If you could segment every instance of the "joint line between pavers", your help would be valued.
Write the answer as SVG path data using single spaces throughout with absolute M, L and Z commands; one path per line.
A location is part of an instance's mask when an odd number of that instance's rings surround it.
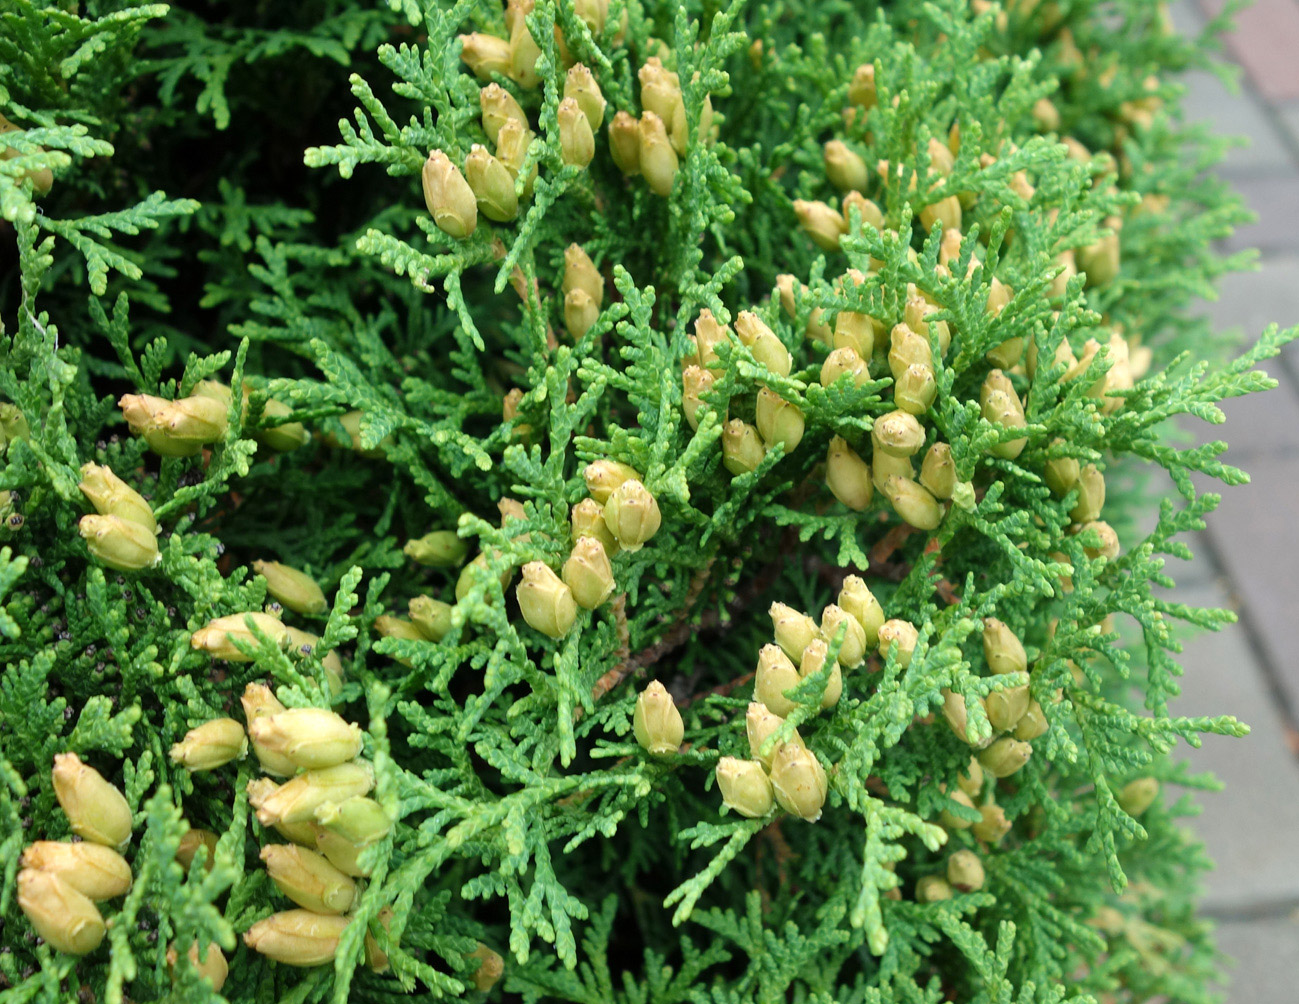
M 1267 900 L 1235 906 L 1223 907 L 1203 906 L 1200 911 L 1201 916 L 1219 923 L 1244 922 L 1254 922 L 1272 920 L 1292 920 L 1299 911 L 1299 898 L 1288 897 L 1272 900 Z

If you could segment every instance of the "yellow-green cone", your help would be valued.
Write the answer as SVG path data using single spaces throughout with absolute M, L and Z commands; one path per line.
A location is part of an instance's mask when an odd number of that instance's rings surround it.
M 118 477 L 110 468 L 88 462 L 80 467 L 81 479 L 78 487 L 100 515 L 117 517 L 140 525 L 150 532 L 156 532 L 157 525 L 148 502 L 137 492 Z
M 985 771 L 998 779 L 1013 775 L 1026 765 L 1032 754 L 1032 747 L 1027 743 L 1008 737 L 1004 737 L 995 741 L 986 749 L 979 754 L 979 760 Z
M 571 590 L 552 569 L 543 562 L 535 561 L 523 565 L 522 580 L 515 591 L 521 613 L 529 626 L 551 638 L 556 639 L 563 637 L 572 627 L 576 617 L 577 605 Z
M 1005 623 L 995 618 L 985 618 L 982 638 L 984 655 L 990 670 L 995 674 L 1005 674 L 1027 671 L 1027 658 L 1023 645 Z
M 763 752 L 762 748 L 769 737 L 779 730 L 785 720 L 772 712 L 766 705 L 755 700 L 750 702 L 746 714 L 746 732 L 752 758 L 770 770 L 775 747 Z M 796 729 L 791 738 L 784 740 L 800 746 L 804 743 Z
M 296 708 L 256 718 L 249 725 L 249 734 L 261 749 L 284 756 L 298 768 L 318 769 L 336 766 L 359 756 L 363 746 L 363 738 L 359 726 L 348 722 L 335 712 L 316 708 Z
M 482 125 L 489 139 L 493 144 L 497 143 L 502 125 L 511 120 L 517 121 L 525 127 L 529 127 L 529 122 L 525 113 L 511 94 L 496 83 L 490 83 L 480 91 L 480 105 Z
M 439 641 L 452 629 L 452 606 L 446 603 L 427 596 L 417 596 L 409 601 L 408 608 L 409 619 L 426 638 L 433 641 Z
M 768 644 L 761 649 L 754 678 L 754 697 L 779 717 L 787 717 L 798 705 L 792 700 L 785 696 L 785 692 L 798 686 L 800 679 L 797 667 L 779 645 Z
M 359 865 L 358 857 L 363 849 L 352 843 L 339 834 L 317 825 L 314 829 L 313 838 L 316 849 L 332 864 L 342 872 L 353 877 L 367 877 L 370 873 L 370 869 Z
M 299 906 L 318 914 L 344 914 L 352 907 L 356 892 L 355 883 L 320 854 L 300 846 L 271 844 L 263 847 L 260 856 L 265 865 L 270 878 L 283 894 Z
M 1130 815 L 1134 817 L 1140 816 L 1153 804 L 1159 793 L 1159 782 L 1153 777 L 1142 777 L 1129 782 L 1117 795 L 1117 800 L 1121 808 Z
M 353 762 L 317 770 L 310 770 L 296 776 L 268 793 L 257 808 L 257 816 L 262 825 L 269 826 L 279 823 L 302 823 L 314 821 L 316 810 L 328 802 L 335 802 L 354 796 L 367 794 L 374 785 L 373 769 L 368 763 Z
M 988 718 L 995 731 L 1004 732 L 1012 730 L 1024 716 L 1028 709 L 1030 700 L 1029 687 L 1025 686 L 996 690 L 989 693 L 985 699 L 985 704 Z
M 581 63 L 575 63 L 566 73 L 563 95 L 564 99 L 573 99 L 585 116 L 591 130 L 598 130 L 603 123 L 605 109 L 607 104 L 595 79 L 589 68 Z
M 78 528 L 92 556 L 105 565 L 118 571 L 133 572 L 149 568 L 159 563 L 161 559 L 154 531 L 141 524 L 115 515 L 86 515 L 79 520 Z
M 583 470 L 588 492 L 595 501 L 602 505 L 606 504 L 615 490 L 628 480 L 641 480 L 640 473 L 627 464 L 607 459 L 591 463 Z
M 464 177 L 474 195 L 478 211 L 494 222 L 508 222 L 518 215 L 518 200 L 515 190 L 514 176 L 505 165 L 484 146 L 474 143 L 464 165 Z
M 576 289 L 584 290 L 598 309 L 603 304 L 604 290 L 604 280 L 587 253 L 578 244 L 573 243 L 565 250 L 564 259 L 565 263 L 562 284 L 562 290 L 566 295 Z
M 826 483 L 834 497 L 843 505 L 855 511 L 864 510 L 871 502 L 873 495 L 873 487 L 870 467 L 849 445 L 842 437 L 834 436 L 828 448 L 826 470 Z
M 288 629 L 276 618 L 260 612 L 251 612 L 228 615 L 214 619 L 191 635 L 191 648 L 208 652 L 214 658 L 235 662 L 252 662 L 252 657 L 243 653 L 235 644 L 237 640 L 255 648 L 259 643 L 246 623 L 249 619 L 262 632 L 281 645 L 290 641 Z
M 201 958 L 197 941 L 191 944 L 186 954 L 189 966 L 211 985 L 213 991 L 219 993 L 225 984 L 229 969 L 227 960 L 216 944 L 208 943 Z M 165 957 L 169 968 L 175 977 L 180 957 L 173 944 L 168 950 Z
M 474 192 L 460 171 L 442 150 L 431 151 L 422 169 L 422 186 L 426 206 L 436 225 L 454 239 L 463 240 L 474 232 L 477 222 L 477 204 Z
M 633 732 L 638 743 L 652 755 L 661 756 L 676 754 L 684 738 L 684 726 L 682 718 L 671 696 L 661 682 L 654 680 L 637 697 L 633 718 Z
M 38 841 L 26 847 L 21 859 L 21 867 L 46 872 L 57 876 L 74 889 L 93 901 L 101 901 L 124 895 L 130 890 L 132 883 L 131 867 L 122 856 L 111 848 L 86 841 L 71 842 Z
M 943 516 L 943 508 L 933 496 L 922 486 L 913 480 L 893 476 L 886 479 L 881 489 L 882 493 L 888 498 L 897 514 L 905 523 L 919 530 L 932 530 L 938 528 Z
M 798 669 L 800 679 L 805 679 L 823 670 L 828 656 L 828 646 L 825 640 L 815 639 L 804 649 Z M 832 665 L 820 705 L 822 711 L 831 707 L 841 698 L 843 687 L 841 661 L 837 661 Z
M 772 769 L 770 776 L 776 800 L 782 809 L 812 823 L 820 818 L 828 789 L 828 781 L 825 771 L 813 753 L 805 748 L 789 743 L 781 745 L 774 755 Z
M 811 617 L 783 603 L 773 602 L 769 609 L 769 615 L 772 621 L 774 638 L 777 644 L 791 659 L 801 658 L 802 652 L 810 642 L 822 635 L 816 623 Z
M 607 527 L 625 551 L 632 552 L 639 550 L 660 528 L 662 517 L 656 500 L 640 480 L 629 478 L 612 491 L 604 505 L 603 517 Z
M 327 598 L 319 585 L 310 575 L 278 562 L 264 561 L 253 561 L 252 569 L 266 580 L 268 593 L 285 607 L 295 612 L 310 615 L 323 614 L 328 608 Z
M 985 879 L 985 870 L 977 854 L 969 850 L 961 850 L 954 853 L 948 860 L 946 869 L 947 879 L 952 887 L 963 892 L 977 891 L 983 887 Z
M 469 977 L 475 988 L 481 993 L 487 993 L 495 986 L 503 973 L 504 967 L 504 960 L 500 954 L 480 943 L 477 948 L 465 958 L 478 961 L 478 966 Z
M 898 666 L 904 669 L 909 666 L 918 640 L 918 631 L 915 626 L 906 621 L 892 618 L 881 625 L 878 634 L 880 656 L 885 658 L 891 649 L 896 649 L 895 656 Z
M 990 844 L 997 844 L 1008 834 L 1012 826 L 1001 807 L 995 804 L 986 804 L 979 807 L 982 819 L 971 828 L 973 833 L 978 839 Z
M 761 763 L 755 760 L 742 760 L 731 757 L 721 757 L 714 771 L 725 806 L 747 818 L 761 818 L 770 812 L 774 804 L 773 785 Z
M 170 759 L 193 772 L 212 770 L 246 755 L 248 745 L 243 726 L 231 718 L 218 718 L 207 722 L 188 731 L 181 742 L 174 744 L 170 751 Z
M 845 578 L 837 598 L 837 604 L 863 626 L 867 647 L 874 648 L 879 644 L 879 632 L 886 619 L 878 601 L 860 576 L 850 575 Z
M 756 428 L 736 417 L 725 424 L 722 431 L 723 464 L 730 473 L 737 476 L 752 472 L 759 466 L 766 454 L 766 448 Z
M 615 584 L 611 563 L 603 545 L 595 537 L 584 537 L 577 540 L 562 569 L 562 577 L 579 606 L 588 609 L 595 609 L 605 602 L 613 592 Z
M 469 549 L 468 542 L 458 537 L 454 530 L 437 530 L 407 541 L 403 548 L 403 553 L 419 564 L 431 567 L 447 568 L 459 566 L 467 557 Z
M 252 949 L 277 962 L 300 967 L 324 965 L 333 961 L 342 934 L 350 921 L 347 917 L 318 914 L 304 909 L 295 909 L 274 914 L 252 926 L 244 935 L 244 941 Z
M 924 428 L 913 415 L 899 410 L 887 414 L 876 420 L 872 429 L 872 441 L 877 450 L 898 458 L 909 458 L 919 451 L 924 444 L 925 434 Z
M 935 442 L 926 453 L 923 461 L 919 479 L 921 484 L 937 499 L 946 500 L 951 498 L 956 485 L 956 470 L 950 447 L 947 443 Z
M 97 908 L 89 898 L 54 873 L 23 868 L 17 875 L 18 904 L 38 934 L 56 951 L 74 955 L 85 955 L 99 946 L 106 932 L 106 926 Z
M 120 851 L 129 841 L 132 828 L 132 812 L 123 794 L 96 770 L 85 764 L 73 752 L 55 755 L 52 779 L 57 799 L 67 816 L 73 832 L 85 839 Z
M 843 625 L 844 635 L 838 654 L 838 662 L 845 668 L 851 669 L 861 664 L 864 660 L 867 649 L 867 636 L 864 628 L 852 615 L 836 604 L 830 604 L 823 609 L 820 630 L 821 637 L 828 642 L 835 638 Z
M 595 141 L 591 123 L 576 98 L 566 97 L 560 102 L 557 113 L 562 160 L 565 164 L 585 169 L 591 162 L 595 152 Z
M 198 855 L 200 848 L 206 849 L 205 869 L 210 871 L 214 863 L 218 837 L 209 830 L 191 828 L 183 834 L 177 847 L 175 857 L 178 863 L 188 872 L 193 862 Z
M 1031 700 L 1025 713 L 1019 720 L 1014 729 L 1014 737 L 1022 741 L 1029 741 L 1042 735 L 1049 730 L 1049 724 L 1040 705 L 1036 700 Z
M 318 808 L 315 814 L 315 821 L 326 829 L 339 835 L 356 847 L 364 847 L 382 840 L 391 831 L 393 822 L 381 805 L 372 798 L 356 796 L 337 802 L 330 802 Z
M 847 225 L 842 214 L 825 203 L 820 201 L 795 200 L 793 206 L 799 225 L 818 247 L 825 251 L 838 251 L 840 238 L 847 233 Z
M 915 897 L 916 901 L 922 903 L 938 902 L 951 899 L 954 891 L 945 878 L 938 875 L 929 875 L 921 878 L 916 882 Z

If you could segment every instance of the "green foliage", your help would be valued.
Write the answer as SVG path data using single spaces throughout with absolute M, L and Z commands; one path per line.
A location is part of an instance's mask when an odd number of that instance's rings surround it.
M 0 1002 L 94 999 L 379 1002 L 407 997 L 643 1004 L 768 1001 L 1059 1004 L 1098 1000 L 1210 1002 L 1215 952 L 1194 898 L 1205 855 L 1185 830 L 1190 790 L 1215 785 L 1175 760 L 1176 743 L 1246 731 L 1235 719 L 1176 716 L 1181 625 L 1216 630 L 1233 615 L 1171 603 L 1169 565 L 1218 502 L 1192 475 L 1243 483 L 1218 443 L 1187 447 L 1173 430 L 1182 415 L 1220 424 L 1219 401 L 1272 386 L 1256 367 L 1296 333 L 1271 328 L 1231 363 L 1192 304 L 1248 258 L 1213 248 L 1246 214 L 1210 171 L 1223 146 L 1177 118 L 1178 72 L 1205 64 L 1222 21 L 1195 43 L 1170 33 L 1154 0 L 981 4 L 566 2 L 244 3 L 194 10 L 104 2 L 80 10 L 13 0 L 0 13 L 0 110 L 16 128 L 3 134 L 0 539 Z M 242 718 L 239 695 L 260 680 L 288 707 L 331 707 L 360 726 L 392 833 L 360 853 L 367 874 L 329 964 L 303 970 L 270 961 L 241 940 L 252 925 L 289 908 L 257 856 L 280 837 L 256 820 L 255 757 L 192 775 L 168 755 L 188 730 L 216 716 Z M 724 810 L 713 772 L 722 756 L 751 757 L 744 719 L 773 601 L 817 617 L 850 574 L 863 577 L 889 617 L 917 628 L 914 652 L 886 645 L 842 670 L 843 696 L 823 711 L 833 674 L 816 671 L 785 694 L 793 706 L 775 741 L 801 736 L 827 773 L 827 799 L 816 823 L 776 808 L 759 819 Z M 18 902 L 19 855 L 30 841 L 71 837 L 49 770 L 55 753 L 76 752 L 122 790 L 135 814 L 130 893 L 99 905 L 111 925 L 103 946 L 76 958 L 39 941 Z M 536 45 L 536 79 L 493 75 L 525 111 L 533 139 L 513 171 L 519 215 L 456 240 L 434 222 L 419 180 L 431 150 L 459 165 L 488 136 L 461 35 L 511 35 Z M 881 470 L 876 423 L 896 409 L 890 331 L 905 323 L 924 329 L 936 397 L 918 416 L 925 443 L 950 446 L 955 481 L 932 529 L 879 485 L 863 509 L 848 509 L 826 486 L 827 451 L 836 436 Z M 662 516 L 658 532 L 611 555 L 615 594 L 554 639 L 524 619 L 518 570 L 538 561 L 558 573 L 573 550 L 587 464 L 611 460 L 635 468 Z M 615 114 L 645 111 L 641 74 L 655 57 L 678 78 L 681 153 L 667 198 L 614 164 L 608 139 Z M 146 499 L 159 525 L 156 562 L 118 572 L 88 547 L 81 465 L 104 464 Z M 124 425 L 125 395 L 207 400 L 235 387 L 200 450 L 162 458 Z M 999 732 L 987 709 L 1025 686 L 1044 718 L 1026 766 L 958 798 L 973 753 Z M 568 163 L 561 111 L 570 59 L 588 66 L 608 103 L 589 167 Z M 802 436 L 734 474 L 723 459 L 738 422 L 764 424 L 761 390 L 799 409 Z M 653 679 L 666 685 L 683 717 L 685 745 L 652 757 L 634 737 L 635 697 Z M 191 640 L 212 619 L 268 610 L 315 640 L 282 645 L 260 626 L 233 644 L 243 659 L 215 660 Z M 281 609 L 251 565 L 261 558 L 306 571 L 331 599 L 321 615 Z M 564 249 L 577 242 L 595 263 L 602 292 L 595 322 L 576 331 L 566 312 Z M 822 384 L 827 332 L 865 323 L 869 379 Z M 792 360 L 786 374 L 771 343 L 727 338 L 703 361 L 690 337 L 703 310 L 739 330 L 752 310 Z M 984 886 L 927 902 L 915 890 L 959 849 L 978 853 Z M 828 141 L 861 158 L 880 227 L 827 178 Z M 985 618 L 999 618 L 1024 646 L 1028 671 L 993 674 L 981 640 Z M 231 971 L 220 994 L 165 952 L 197 942 L 225 952 Z M 469 559 L 445 568 L 415 563 L 402 546 L 437 529 L 456 533 Z M 1072 460 L 1105 475 L 1104 524 L 1082 516 L 1083 491 L 1048 474 Z M 452 606 L 442 638 L 392 625 L 420 595 Z M 813 242 L 798 215 L 816 200 L 845 215 L 837 248 Z M 216 834 L 215 853 L 183 868 L 175 855 L 191 827 Z M 1007 426 L 980 399 L 1001 378 L 1024 411 Z M 709 374 L 691 425 L 681 369 L 704 362 Z M 479 989 L 481 945 L 505 957 L 501 980 Z M 1151 778 L 1164 795 L 1142 808 L 1126 785 Z M 944 719 L 955 699 L 969 711 L 964 739 Z M 968 826 L 999 806 L 1006 835 Z M 853 76 L 868 63 L 875 73 L 869 109 Z M 829 665 L 849 643 L 846 629 L 827 638 Z

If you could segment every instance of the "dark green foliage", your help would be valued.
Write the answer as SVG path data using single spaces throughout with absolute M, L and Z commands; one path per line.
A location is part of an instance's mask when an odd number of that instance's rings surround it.
M 1235 719 L 1177 717 L 1179 622 L 1215 630 L 1232 615 L 1171 604 L 1160 591 L 1218 498 L 1196 492 L 1195 472 L 1236 485 L 1246 476 L 1218 460 L 1225 444 L 1179 447 L 1178 416 L 1221 422 L 1216 402 L 1272 386 L 1256 366 L 1296 333 L 1270 329 L 1230 364 L 1192 303 L 1248 258 L 1213 248 L 1246 214 L 1210 170 L 1222 146 L 1179 122 L 1177 72 L 1203 64 L 1219 23 L 1198 43 L 1168 33 L 1152 0 L 965 3 L 612 3 L 604 28 L 592 32 L 567 1 L 539 0 L 525 21 L 541 52 L 536 89 L 506 81 L 537 133 L 519 177 L 539 173 L 516 218 L 455 241 L 426 212 L 419 173 L 432 149 L 458 164 L 486 137 L 458 35 L 509 33 L 497 3 L 451 2 L 53 6 L 10 0 L 0 7 L 0 111 L 18 127 L 0 164 L 1 348 L 0 518 L 0 1000 L 217 1000 L 187 969 L 173 981 L 165 948 L 212 941 L 229 956 L 231 1002 L 483 998 L 471 979 L 480 942 L 506 957 L 493 1000 L 1057 1004 L 1090 1000 L 1210 1002 L 1215 950 L 1193 900 L 1206 860 L 1185 827 L 1193 806 L 1179 791 L 1213 786 L 1175 760 L 1176 742 L 1246 731 Z M 287 903 L 265 875 L 257 850 L 272 840 L 248 804 L 255 758 L 192 776 L 167 755 L 190 727 L 240 711 L 239 696 L 252 681 L 269 681 L 287 706 L 330 706 L 364 728 L 379 801 L 398 825 L 363 857 L 372 869 L 331 966 L 298 970 L 266 960 L 238 937 Z M 849 573 L 863 575 L 888 614 L 920 629 L 909 665 L 892 653 L 843 670 L 844 697 L 819 714 L 825 673 L 799 684 L 789 719 L 830 774 L 820 821 L 723 813 L 713 771 L 720 756 L 749 757 L 743 719 L 772 601 L 817 615 Z M 17 902 L 18 855 L 31 840 L 70 837 L 49 776 L 54 753 L 74 751 L 121 788 L 136 813 L 130 894 L 100 906 L 112 925 L 103 946 L 79 959 L 39 945 Z M 959 483 L 935 530 L 912 530 L 883 496 L 852 512 L 826 490 L 826 449 L 835 435 L 869 458 L 872 425 L 894 409 L 886 332 L 904 319 L 909 293 L 927 298 L 937 400 L 921 417 L 927 443 L 949 443 Z M 614 554 L 615 595 L 556 641 L 525 624 L 516 597 L 519 567 L 539 560 L 558 572 L 573 547 L 571 508 L 586 498 L 585 465 L 608 458 L 634 467 L 658 503 L 663 525 L 643 548 Z M 1050 723 L 1022 771 L 983 786 L 1014 826 L 1000 842 L 957 826 L 980 815 L 949 797 L 972 752 L 942 720 L 945 691 L 965 698 L 973 744 L 993 734 L 977 699 L 1026 684 Z M 678 74 L 690 139 L 667 199 L 614 165 L 606 128 L 616 111 L 641 112 L 640 70 L 655 55 Z M 308 571 L 331 599 L 327 614 L 284 618 L 321 639 L 312 651 L 255 637 L 247 662 L 216 662 L 190 636 L 215 617 L 263 610 L 270 602 L 257 558 Z M 78 486 L 83 463 L 105 464 L 147 498 L 161 529 L 155 566 L 121 574 L 91 556 L 77 526 L 91 508 Z M 210 379 L 248 392 L 223 433 L 193 457 L 159 458 L 123 426 L 121 394 L 185 398 Z M 702 309 L 724 321 L 753 309 L 792 355 L 790 374 L 775 373 L 739 339 L 720 344 L 697 430 L 684 419 L 681 370 Z M 838 250 L 822 251 L 799 226 L 795 200 L 837 201 L 822 150 L 833 139 L 864 157 L 883 229 L 852 214 Z M 807 425 L 800 444 L 734 476 L 722 463 L 725 420 L 753 421 L 762 386 L 799 407 Z M 555 26 L 609 101 L 589 168 L 565 164 L 558 112 L 566 77 Z M 869 381 L 820 385 L 827 347 L 804 333 L 852 311 L 884 322 Z M 1105 471 L 1116 557 L 1044 481 L 1047 463 L 1072 458 Z M 686 745 L 675 756 L 651 758 L 632 736 L 636 693 L 660 679 L 683 712 Z M 564 249 L 578 242 L 604 277 L 603 312 L 576 341 L 564 326 Z M 1016 338 L 1036 351 L 1036 366 L 1005 362 L 1025 423 L 1005 429 L 980 413 L 990 354 Z M 983 889 L 923 904 L 914 889 L 957 849 L 977 850 L 988 875 Z M 487 569 L 476 577 L 414 563 L 402 545 L 436 529 L 455 530 Z M 375 626 L 422 594 L 456 605 L 441 641 L 387 637 Z M 1002 619 L 1026 647 L 1030 673 L 991 675 L 980 642 L 985 617 Z M 1120 224 L 1118 272 L 1057 281 L 1062 256 L 1097 245 Z M 187 826 L 219 835 L 212 871 L 173 860 Z M 925 227 L 920 211 L 947 195 L 960 198 L 962 242 Z M 876 105 L 844 118 L 855 69 L 875 64 Z M 311 433 L 301 448 L 278 454 L 258 442 L 289 419 Z M 1125 784 L 1155 777 L 1164 795 L 1142 813 L 1125 811 Z M 363 965 L 367 930 L 390 959 L 382 975 Z M 779 275 L 796 277 L 792 317 L 776 292 Z M 345 683 L 332 693 L 325 661 L 341 658 Z M 29 174 L 49 168 L 55 185 L 43 196 Z M 956 155 L 939 174 L 931 138 Z M 1083 366 L 1049 365 L 1063 345 Z

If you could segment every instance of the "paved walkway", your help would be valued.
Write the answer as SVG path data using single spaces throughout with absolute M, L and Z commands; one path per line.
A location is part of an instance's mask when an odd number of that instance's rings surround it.
M 1200 439 L 1224 439 L 1232 444 L 1225 459 L 1252 474 L 1250 486 L 1222 489 L 1223 503 L 1193 546 L 1198 559 L 1184 570 L 1169 569 L 1180 582 L 1174 596 L 1187 603 L 1232 607 L 1240 622 L 1218 633 L 1191 638 L 1186 642 L 1184 693 L 1173 709 L 1184 715 L 1231 713 L 1252 726 L 1252 734 L 1241 741 L 1210 737 L 1188 756 L 1196 768 L 1212 771 L 1226 783 L 1225 791 L 1198 797 L 1204 812 L 1194 824 L 1219 867 L 1206 883 L 1205 913 L 1218 922 L 1221 949 L 1236 960 L 1227 992 L 1228 1004 L 1292 1004 L 1299 999 L 1299 602 L 1299 344 L 1265 367 L 1281 384 L 1275 391 L 1225 403 L 1226 426 L 1193 430 Z M 1224 249 L 1259 248 L 1260 269 L 1226 279 L 1219 300 L 1205 307 L 1219 331 L 1238 331 L 1243 347 L 1274 320 L 1284 328 L 1299 323 L 1299 0 L 1257 0 L 1239 16 L 1225 55 L 1241 67 L 1239 91 L 1230 94 L 1210 73 L 1191 75 L 1185 106 L 1188 121 L 1208 121 L 1218 134 L 1246 136 L 1251 145 L 1231 151 L 1222 171 L 1259 217 L 1229 240 Z M 1182 32 L 1196 32 L 1223 0 L 1177 0 L 1172 14 Z

